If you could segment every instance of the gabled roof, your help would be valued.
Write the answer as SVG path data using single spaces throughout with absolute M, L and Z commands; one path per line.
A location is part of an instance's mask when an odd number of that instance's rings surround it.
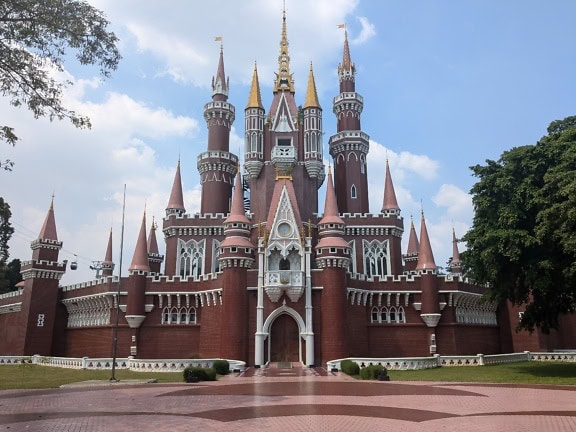
M 294 220 L 297 226 L 302 226 L 302 222 L 294 189 L 292 181 L 288 179 L 279 179 L 275 181 L 275 186 L 270 204 L 267 220 L 267 226 L 269 230 L 273 225 L 276 217 L 277 211 L 282 199 L 286 199 L 288 201 L 293 213 Z

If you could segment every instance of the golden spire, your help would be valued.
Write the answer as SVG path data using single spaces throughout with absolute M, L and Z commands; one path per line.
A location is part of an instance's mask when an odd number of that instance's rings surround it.
M 288 42 L 286 26 L 286 12 L 284 8 L 283 13 L 283 18 L 282 31 L 280 45 L 280 54 L 278 57 L 279 68 L 274 85 L 274 92 L 285 91 L 290 91 L 291 93 L 295 93 L 291 72 L 290 74 L 290 57 L 288 51 Z
M 260 90 L 256 63 L 255 63 L 250 93 L 248 101 L 246 108 L 257 108 L 264 109 L 262 103 Z
M 312 107 L 317 108 L 321 108 L 318 98 L 312 66 L 311 62 L 310 67 L 306 96 L 305 101 L 303 108 L 308 108 Z

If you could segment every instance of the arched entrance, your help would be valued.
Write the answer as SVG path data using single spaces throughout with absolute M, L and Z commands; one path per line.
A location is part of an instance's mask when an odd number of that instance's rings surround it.
M 270 362 L 298 362 L 299 360 L 300 339 L 298 325 L 296 321 L 290 316 L 284 313 L 277 317 L 272 324 L 270 332 Z

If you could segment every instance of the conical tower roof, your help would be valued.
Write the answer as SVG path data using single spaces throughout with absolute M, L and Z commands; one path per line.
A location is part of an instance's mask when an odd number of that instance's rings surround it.
M 420 243 L 419 247 L 418 256 L 418 263 L 415 270 L 437 270 L 428 234 L 425 220 L 424 216 L 424 212 L 422 212 L 421 223 Z
M 262 102 L 260 89 L 258 75 L 256 62 L 254 65 L 254 70 L 253 74 L 251 87 L 248 102 L 246 108 L 257 108 L 264 109 Z
M 452 259 L 451 264 L 454 266 L 458 266 L 461 264 L 457 241 L 454 228 L 453 228 L 452 232 L 453 236 L 453 241 L 452 239 L 453 244 L 453 248 Z
M 178 210 L 185 211 L 183 200 L 182 184 L 181 180 L 180 165 L 180 158 L 178 161 L 177 168 L 169 200 L 166 210 Z
M 107 263 L 112 263 L 112 228 L 110 228 L 109 237 L 108 241 L 107 246 L 105 257 L 103 262 L 109 264 Z
M 132 262 L 129 268 L 130 271 L 139 270 L 146 271 L 150 271 L 148 260 L 147 242 L 146 235 L 146 215 L 144 211 L 141 226 L 136 245 Z
M 278 58 L 278 71 L 274 85 L 273 93 L 281 91 L 290 91 L 291 93 L 295 93 L 293 80 L 290 71 L 290 66 L 289 45 L 287 36 L 286 15 L 285 9 L 283 12 L 283 19 L 280 46 L 280 52 Z
M 230 213 L 224 222 L 226 224 L 233 222 L 241 223 L 250 224 L 250 220 L 246 216 L 244 206 L 244 197 L 241 177 L 240 170 L 238 170 L 235 181 L 235 185 L 233 194 Z
M 147 243 L 148 249 L 148 253 L 151 254 L 159 254 L 159 250 L 157 241 L 156 232 L 156 224 L 154 218 L 153 219 L 150 230 Z
M 224 66 L 223 50 L 223 46 L 221 43 L 220 52 L 218 66 L 216 74 L 212 81 L 213 96 L 218 95 L 224 95 L 227 99 L 228 93 L 228 83 L 225 75 Z
M 304 105 L 303 106 L 304 109 L 309 108 L 321 108 L 318 98 L 316 86 L 313 71 L 312 63 L 311 62 L 310 67 L 308 81 L 306 96 Z
M 399 210 L 399 208 L 390 172 L 388 160 L 386 160 L 386 164 L 385 183 L 383 203 L 382 212 L 386 210 Z
M 343 220 L 339 217 L 339 213 L 337 205 L 337 201 L 332 179 L 331 169 L 329 168 L 327 179 L 326 194 L 324 209 L 324 213 L 322 218 L 318 224 L 338 224 L 342 225 L 344 224 Z
M 418 239 L 414 225 L 413 221 L 411 218 L 411 223 L 409 237 L 407 252 L 407 255 L 417 255 L 419 250 L 419 243 Z
M 53 203 L 54 199 L 52 198 L 51 202 L 50 207 L 46 216 L 38 238 L 44 240 L 49 240 L 58 241 L 57 231 L 56 228 L 54 212 Z
M 344 71 L 350 74 L 354 74 L 355 70 L 355 65 L 352 63 L 351 58 L 348 39 L 347 34 L 347 29 L 345 32 L 343 55 L 342 63 L 339 65 L 338 70 L 341 75 Z

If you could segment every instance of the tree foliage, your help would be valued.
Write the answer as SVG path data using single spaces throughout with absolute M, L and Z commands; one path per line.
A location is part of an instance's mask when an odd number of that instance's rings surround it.
M 558 318 L 560 314 L 574 312 L 576 308 L 576 115 L 550 124 L 547 136 L 543 137 L 537 144 L 514 148 L 503 153 L 498 161 L 487 160 L 485 165 L 477 165 L 471 168 L 478 181 L 471 190 L 475 212 L 472 229 L 463 237 L 468 246 L 461 258 L 467 273 L 478 282 L 489 284 L 491 298 L 498 301 L 508 300 L 517 305 L 527 304 L 519 327 L 532 331 L 537 327 L 547 333 L 552 328 L 558 328 Z
M 108 77 L 116 68 L 121 57 L 116 45 L 118 40 L 114 33 L 108 30 L 109 23 L 102 12 L 82 0 L 1 0 L 0 5 L 0 93 L 9 99 L 13 106 L 24 106 L 31 110 L 35 118 L 46 117 L 50 119 L 69 119 L 75 127 L 90 127 L 89 119 L 63 106 L 61 98 L 63 89 L 72 82 L 57 79 L 55 72 L 62 72 L 64 62 L 69 56 L 69 51 L 73 52 L 77 61 L 82 65 L 96 65 L 102 77 Z M 12 127 L 0 124 L 0 140 L 14 145 L 18 139 Z M 13 165 L 10 161 L 0 161 L 0 168 L 10 170 Z
M 0 294 L 16 290 L 16 284 L 23 280 L 20 272 L 21 270 L 21 261 L 18 259 L 14 259 L 6 264 L 0 263 Z
M 14 232 L 14 228 L 11 226 L 10 219 L 12 214 L 8 202 L 7 204 L 1 196 L 0 198 L 0 264 L 5 264 L 8 258 L 9 254 L 9 248 L 8 243 L 11 237 Z

